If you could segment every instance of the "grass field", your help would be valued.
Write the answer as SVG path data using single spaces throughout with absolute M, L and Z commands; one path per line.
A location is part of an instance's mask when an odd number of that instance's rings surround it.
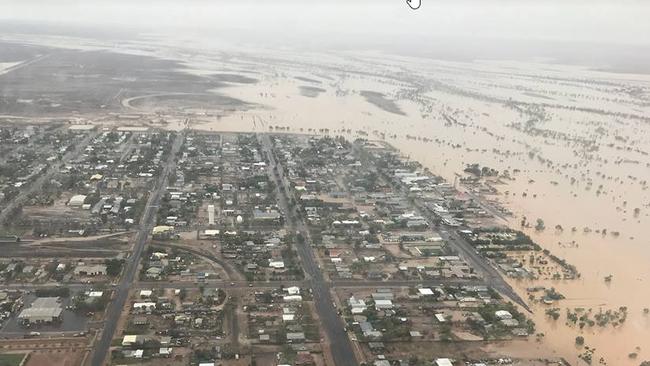
M 24 354 L 0 354 L 0 366 L 16 366 L 20 365 L 22 360 L 23 360 L 26 355 Z

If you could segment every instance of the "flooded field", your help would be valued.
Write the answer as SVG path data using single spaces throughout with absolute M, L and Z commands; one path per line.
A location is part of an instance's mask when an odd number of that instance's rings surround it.
M 498 194 L 490 196 L 514 212 L 507 220 L 508 225 L 519 229 L 524 216 L 529 223 L 542 219 L 546 229 L 524 228 L 541 246 L 576 266 L 582 277 L 576 281 L 511 281 L 525 298 L 527 288 L 537 286 L 553 287 L 567 298 L 550 305 L 533 304 L 540 340 L 509 351 L 537 355 L 548 354 L 563 357 L 575 365 L 586 364 L 577 357 L 590 347 L 594 364 L 601 361 L 610 365 L 636 365 L 650 357 L 650 265 L 650 243 L 648 239 L 650 159 L 650 76 L 594 71 L 582 67 L 509 61 L 478 61 L 466 63 L 400 57 L 374 53 L 313 54 L 242 49 L 230 55 L 197 42 L 176 45 L 154 40 L 145 53 L 138 43 L 125 44 L 115 51 L 169 60 L 154 64 L 165 71 L 147 71 L 143 86 L 134 81 L 125 91 L 108 89 L 96 98 L 109 100 L 106 112 L 83 110 L 74 116 L 77 121 L 107 124 L 123 123 L 115 113 L 135 114 L 138 122 L 175 129 L 187 126 L 206 130 L 310 133 L 385 140 L 452 183 L 468 164 L 476 163 L 499 171 L 499 181 L 493 184 Z M 609 311 L 623 312 L 625 306 L 625 319 L 603 325 L 573 325 L 566 315 L 582 308 L 593 315 Z M 25 109 L 5 99 L 1 114 L 9 120 L 18 118 Z M 51 104 L 38 110 L 38 120 L 63 117 L 69 110 L 57 111 Z M 185 93 L 193 93 L 192 104 L 181 107 Z M 29 99 L 38 98 L 39 91 L 20 90 Z M 545 313 L 552 308 L 560 308 L 557 321 Z M 12 78 L 27 77 L 34 63 Z M 50 45 L 69 46 L 65 40 L 48 40 Z M 166 81 L 157 94 L 154 86 L 159 78 Z M 0 60 L 4 64 L 26 61 L 28 58 Z M 56 79 L 46 79 L 49 88 L 56 87 Z M 584 345 L 575 345 L 577 336 L 584 336 Z M 101 48 L 101 44 L 88 43 L 86 47 Z M 188 58 L 188 51 L 202 49 Z M 102 81 L 106 74 L 94 73 Z M 23 86 L 25 80 L 11 79 Z

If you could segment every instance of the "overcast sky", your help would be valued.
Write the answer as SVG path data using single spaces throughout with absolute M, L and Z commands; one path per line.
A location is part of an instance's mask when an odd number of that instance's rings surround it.
M 179 28 L 204 32 L 227 29 L 305 35 L 328 33 L 337 36 L 347 34 L 361 36 L 381 37 L 387 35 L 449 37 L 480 37 L 510 39 L 525 39 L 598 42 L 624 44 L 650 44 L 650 1 L 640 0 L 422 0 L 422 7 L 416 11 L 410 10 L 403 0 L 285 0 L 281 1 L 257 0 L 74 0 L 1 0 L 0 5 L 0 20 L 25 20 L 72 25 L 98 25 L 135 26 L 163 32 Z
M 6 34 L 14 32 L 48 33 L 120 39 L 151 33 L 169 38 L 198 41 L 202 45 L 218 47 L 225 42 L 270 48 L 285 47 L 314 50 L 350 49 L 355 50 L 369 49 L 404 55 L 463 61 L 482 59 L 507 59 L 545 61 L 587 66 L 618 71 L 650 73 L 650 0 L 423 0 L 420 10 L 411 10 L 404 0 L 95 0 L 0 0 L 0 33 Z M 91 28 L 103 28 L 97 33 L 90 33 Z M 29 23 L 31 28 L 24 28 L 23 23 Z

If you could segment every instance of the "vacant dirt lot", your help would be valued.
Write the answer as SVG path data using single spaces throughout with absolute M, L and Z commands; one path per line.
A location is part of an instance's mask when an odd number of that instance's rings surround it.
M 28 360 L 25 366 L 75 366 L 81 364 L 86 351 L 82 349 L 71 349 L 65 350 L 61 349 L 53 350 L 49 350 L 33 351 L 30 355 Z

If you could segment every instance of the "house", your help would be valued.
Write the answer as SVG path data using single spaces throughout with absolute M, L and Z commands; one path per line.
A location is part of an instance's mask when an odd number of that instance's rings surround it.
M 154 302 L 137 302 L 133 304 L 133 309 L 136 310 L 146 310 L 155 309 L 156 307 L 156 303 Z
M 87 265 L 81 264 L 76 267 L 75 266 L 74 275 L 89 276 L 97 276 L 106 275 L 107 268 L 106 265 L 101 264 L 93 265 Z
M 147 318 L 143 316 L 137 316 L 139 317 L 134 317 L 132 321 L 132 324 L 138 326 L 146 325 L 149 323 Z
M 162 271 L 162 269 L 158 267 L 151 267 L 146 270 L 146 277 L 151 278 L 157 278 L 161 275 Z
M 512 319 L 501 319 L 500 322 L 501 323 L 505 326 L 511 328 L 513 328 L 519 326 L 519 321 L 511 318 Z
M 84 203 L 87 197 L 86 195 L 75 195 L 71 197 L 68 203 L 69 206 L 72 207 L 81 207 Z
M 392 309 L 394 306 L 391 300 L 385 300 L 377 299 L 379 300 L 375 300 L 375 309 L 377 310 L 381 310 Z
M 281 219 L 281 215 L 278 211 L 274 210 L 263 211 L 259 210 L 254 210 L 253 213 L 253 219 L 254 221 L 259 223 L 270 222 L 277 222 Z
M 144 351 L 145 350 L 139 349 L 137 350 L 127 350 L 123 351 L 123 354 L 125 358 L 134 358 L 139 359 L 143 357 Z
M 500 320 L 508 319 L 512 319 L 513 317 L 511 313 L 505 310 L 499 310 L 495 312 L 495 316 Z
M 453 364 L 450 359 L 446 358 L 437 358 L 435 362 L 436 366 L 453 366 Z
M 364 312 L 367 308 L 365 301 L 361 299 L 357 299 L 353 296 L 348 299 L 348 304 L 351 308 L 351 313 L 354 314 L 360 314 Z
M 371 339 L 378 339 L 382 337 L 382 332 L 375 330 L 371 323 L 366 321 L 363 321 L 359 323 L 360 328 L 364 337 Z
M 123 338 L 122 342 L 122 346 L 125 347 L 129 347 L 134 345 L 141 344 L 144 342 L 144 338 L 142 336 L 136 335 L 125 335 Z
M 302 301 L 302 296 L 300 295 L 287 295 L 283 297 L 283 301 L 286 302 L 298 302 Z
M 281 260 L 269 260 L 269 267 L 276 269 L 284 269 L 285 265 L 283 261 Z
M 304 342 L 305 338 L 305 336 L 303 332 L 291 332 L 286 334 L 286 338 L 288 343 L 299 342 Z
M 152 234 L 155 238 L 163 238 L 171 236 L 174 232 L 174 228 L 173 226 L 169 226 L 162 225 L 160 226 L 153 227 Z
M 296 286 L 293 286 L 285 288 L 285 291 L 287 291 L 289 295 L 299 295 L 300 293 L 300 288 Z

